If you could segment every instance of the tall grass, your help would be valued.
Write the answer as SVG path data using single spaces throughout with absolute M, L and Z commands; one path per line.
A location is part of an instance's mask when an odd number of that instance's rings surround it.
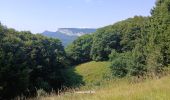
M 88 63 L 82 64 L 74 68 L 75 72 L 83 77 L 83 81 L 85 82 L 85 86 L 81 86 L 81 88 L 77 91 L 81 91 L 92 90 L 96 92 L 93 94 L 78 94 L 74 92 L 78 90 L 71 90 L 67 92 L 63 93 L 59 95 L 53 94 L 44 96 L 40 96 L 32 100 L 170 100 L 170 75 L 161 78 L 157 78 L 153 79 L 153 78 L 135 82 L 131 80 L 130 79 L 130 78 L 119 79 L 115 79 L 111 77 L 111 74 L 109 66 L 109 62 L 90 62 Z
M 97 93 L 93 94 L 84 94 L 68 93 L 64 93 L 60 95 L 54 95 L 40 98 L 37 100 L 169 100 L 170 98 L 170 76 L 167 76 L 160 79 L 157 79 L 147 80 L 143 82 L 137 83 L 130 83 L 125 79 L 114 82 L 112 80 L 112 82 L 110 81 L 106 87 L 100 88 L 94 91 Z

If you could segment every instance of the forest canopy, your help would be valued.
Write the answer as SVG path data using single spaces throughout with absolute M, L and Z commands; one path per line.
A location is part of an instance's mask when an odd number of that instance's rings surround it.
M 87 45 L 90 47 L 87 49 L 83 51 L 82 49 L 81 54 L 85 53 L 86 51 L 90 51 L 90 56 L 88 57 L 94 61 L 105 61 L 109 60 L 113 63 L 111 63 L 111 67 L 113 71 L 113 75 L 116 76 L 120 77 L 129 76 L 140 76 L 150 75 L 154 76 L 158 75 L 164 71 L 164 69 L 168 67 L 170 63 L 170 1 L 168 0 L 157 0 L 156 5 L 151 11 L 151 16 L 146 17 L 140 16 L 134 16 L 133 18 L 129 18 L 127 19 L 105 27 L 98 29 L 97 32 L 96 32 L 92 34 L 93 39 L 92 41 L 92 45 Z M 80 54 L 79 50 L 75 49 L 72 49 L 74 53 L 73 58 L 75 57 L 74 55 Z M 77 47 L 73 47 L 75 48 L 79 47 L 80 48 L 83 46 L 77 46 L 75 45 Z M 73 43 L 73 44 L 70 45 L 74 45 L 74 42 Z M 71 49 L 71 47 L 67 47 L 69 48 Z
M 0 97 L 3 98 L 9 98 L 14 97 L 18 95 L 24 94 L 29 95 L 35 95 L 37 89 L 43 89 L 47 91 L 54 89 L 60 88 L 64 81 L 63 75 L 61 71 L 66 67 L 65 63 L 66 55 L 63 47 L 61 43 L 58 39 L 47 38 L 38 34 L 34 35 L 29 32 L 24 31 L 22 32 L 15 31 L 14 29 L 9 29 L 2 25 L 0 25 L 0 79 Z

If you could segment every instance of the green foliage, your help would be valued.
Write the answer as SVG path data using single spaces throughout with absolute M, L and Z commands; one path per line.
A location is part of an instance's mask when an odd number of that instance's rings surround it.
M 98 30 L 96 30 L 98 31 L 94 34 L 92 47 L 91 52 L 91 56 L 93 60 L 97 61 L 108 60 L 108 55 L 110 54 L 112 49 L 114 48 L 118 50 L 119 50 L 120 46 L 119 41 L 120 43 L 120 34 L 116 32 L 116 29 L 115 31 L 116 28 L 113 28 L 110 26 L 102 28 Z
M 133 48 L 134 50 L 134 48 L 141 38 L 143 38 L 143 35 L 146 35 L 145 31 L 147 30 L 146 24 L 147 24 L 146 22 L 148 21 L 149 17 L 135 16 L 134 18 L 130 18 L 122 22 L 120 27 L 122 28 L 121 31 L 122 29 L 121 33 L 122 35 L 120 43 L 122 47 L 121 49 L 123 52 L 128 51 L 132 51 Z
M 114 50 L 112 52 L 109 56 L 111 63 L 112 61 L 111 66 L 111 68 L 114 76 L 119 77 L 123 77 L 128 75 L 133 76 L 141 76 L 145 75 L 147 71 L 146 66 L 146 55 L 140 45 L 138 45 L 133 49 L 134 50 L 130 52 L 119 53 Z
M 76 40 L 74 41 L 73 42 L 73 43 L 69 45 L 66 49 L 67 54 L 69 57 L 70 58 L 71 58 L 73 63 L 76 64 L 83 63 L 81 62 L 86 62 L 91 60 L 90 55 L 91 48 L 92 42 L 92 35 L 84 35 L 80 37 Z
M 150 71 L 155 74 L 160 73 L 164 67 L 168 66 L 170 58 L 169 60 L 169 56 L 170 40 L 170 30 L 169 32 L 170 24 L 170 11 L 169 9 L 170 5 L 170 1 L 168 0 L 158 0 L 156 4 L 156 6 L 152 11 L 152 17 L 150 19 L 150 26 L 147 38 L 148 38 L 147 40 L 148 44 L 146 44 L 147 52 L 148 52 L 147 59 L 147 67 L 150 68 Z
M 152 30 L 153 28 L 157 29 L 155 31 L 157 35 L 161 37 L 160 39 L 157 38 L 159 43 L 160 40 L 162 40 L 162 43 L 164 38 L 164 42 L 168 37 L 166 37 L 166 35 L 169 36 L 167 33 L 170 26 L 169 24 L 170 20 L 169 17 L 170 19 L 170 9 L 169 11 L 170 5 L 170 1 L 168 0 L 157 0 L 160 2 L 157 2 L 157 5 L 153 12 L 152 16 L 153 16 L 151 20 Z M 154 30 L 150 31 L 153 32 L 153 31 Z M 157 25 L 156 27 L 154 26 Z
M 96 61 L 104 60 L 108 60 L 109 58 L 108 56 L 114 48 L 117 52 L 121 52 L 128 51 L 132 50 L 138 41 L 138 39 L 142 37 L 141 33 L 143 33 L 142 30 L 146 21 L 148 20 L 148 17 L 135 16 L 134 18 L 130 18 L 126 20 L 119 22 L 113 25 L 108 26 L 97 30 L 97 31 L 94 35 L 93 39 L 93 43 L 91 53 L 92 59 Z
M 61 72 L 62 68 L 63 70 L 65 66 L 64 60 L 65 62 L 65 52 L 63 46 L 62 46 L 60 41 L 56 39 L 51 39 L 44 37 L 40 35 L 34 35 L 29 32 L 18 32 L 13 29 L 8 29 L 1 25 L 0 26 L 0 88 L 1 86 L 0 93 L 0 99 L 11 98 L 22 94 L 29 95 L 35 94 L 37 89 L 43 89 L 47 91 L 51 91 L 52 89 L 56 89 L 61 87 L 61 86 L 64 82 L 63 74 Z
M 141 76 L 145 75 L 147 72 L 146 64 L 146 60 L 147 54 L 145 50 L 146 50 L 144 46 L 143 47 L 142 43 L 138 42 L 140 43 L 136 44 L 135 48 L 132 50 L 130 59 L 131 63 L 129 70 L 129 75 L 136 76 L 140 77 Z
M 136 76 L 142 76 L 146 74 L 148 74 L 154 76 L 159 74 L 163 71 L 164 67 L 168 67 L 169 63 L 170 51 L 169 52 L 170 44 L 170 35 L 169 31 L 170 27 L 170 11 L 169 9 L 170 5 L 170 1 L 168 0 L 158 0 L 156 6 L 152 11 L 152 15 L 149 19 L 145 20 L 135 21 L 136 18 L 134 18 L 134 25 L 137 25 L 137 28 L 131 23 L 125 25 L 129 28 L 124 28 L 131 31 L 128 32 L 124 31 L 124 34 L 121 41 L 123 54 L 130 50 L 131 52 L 131 56 L 130 58 L 122 56 L 122 53 L 118 53 L 115 55 L 117 55 L 116 59 L 113 59 L 114 53 L 115 53 L 114 51 L 110 58 L 112 60 L 112 64 L 113 72 L 117 76 L 124 76 L 128 71 L 129 75 Z M 137 30 L 133 31 L 133 26 Z M 128 25 L 132 26 L 132 31 L 131 29 Z M 135 36 L 135 40 L 134 38 L 133 36 Z M 124 24 L 126 23 L 125 21 Z
M 131 53 L 130 52 L 122 53 L 117 53 L 114 49 L 110 55 L 109 55 L 111 62 L 112 60 L 111 67 L 112 71 L 114 76 L 119 77 L 123 77 L 127 75 L 129 71 L 129 68 L 128 68 L 130 64 L 131 60 L 130 59 L 130 55 Z
M 81 65 L 84 69 L 79 69 L 80 67 L 72 68 L 65 70 L 65 68 L 69 63 L 74 64 L 78 64 L 92 60 L 97 61 L 101 61 L 110 60 L 111 62 L 110 67 L 112 70 L 113 75 L 117 77 L 132 76 L 157 75 L 161 73 L 165 67 L 169 67 L 170 63 L 170 0 L 157 0 L 156 7 L 152 9 L 151 14 L 152 16 L 148 17 L 136 16 L 109 26 L 104 27 L 97 30 L 97 32 L 91 35 L 85 35 L 80 37 L 67 47 L 66 50 L 67 56 L 61 43 L 58 39 L 53 39 L 44 37 L 40 35 L 34 35 L 29 32 L 18 32 L 13 29 L 9 29 L 4 26 L 0 24 L 0 99 L 9 98 L 24 94 L 25 95 L 31 95 L 28 93 L 35 95 L 37 89 L 42 89 L 46 91 L 50 91 L 53 89 L 57 90 L 59 88 L 63 85 L 70 86 L 89 83 L 93 83 L 93 81 L 98 75 L 101 78 L 95 84 L 100 84 L 100 81 L 107 77 L 106 73 L 102 74 L 104 70 L 107 72 L 103 66 L 106 66 L 106 64 L 101 62 L 102 66 L 94 64 L 96 62 L 91 62 L 93 64 L 86 65 Z M 91 74 L 89 70 L 94 70 L 98 72 L 97 74 Z M 82 80 L 82 75 L 83 75 L 85 83 Z M 97 71 L 95 67 L 102 67 L 97 69 Z M 80 73 L 81 75 L 76 74 Z

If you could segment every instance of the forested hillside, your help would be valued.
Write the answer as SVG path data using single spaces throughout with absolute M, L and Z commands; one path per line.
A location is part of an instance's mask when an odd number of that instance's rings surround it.
M 113 25 L 107 26 L 99 29 L 94 33 L 90 36 L 94 38 L 92 39 L 86 37 L 82 37 L 73 42 L 74 43 L 67 47 L 67 51 L 75 61 L 86 61 L 83 54 L 86 54 L 86 59 L 90 60 L 99 61 L 105 61 L 109 60 L 112 62 L 111 67 L 113 71 L 114 76 L 120 77 L 129 76 L 136 76 L 140 77 L 148 75 L 151 76 L 156 76 L 160 74 L 164 71 L 164 69 L 168 67 L 170 63 L 170 0 L 158 0 L 155 7 L 151 11 L 151 16 L 147 17 L 137 16 L 118 22 Z M 89 42 L 83 42 L 81 41 L 88 41 Z M 91 39 L 92 43 L 89 43 Z
M 37 90 L 42 89 L 48 93 L 52 91 L 58 92 L 58 89 L 62 89 L 63 87 L 67 87 L 71 88 L 76 86 L 86 85 L 82 76 L 75 72 L 75 70 L 68 70 L 68 68 L 71 68 L 76 65 L 91 61 L 105 61 L 109 62 L 111 71 L 113 78 L 133 77 L 138 78 L 157 77 L 161 77 L 164 73 L 164 71 L 170 67 L 170 0 L 157 0 L 156 5 L 151 11 L 151 16 L 144 17 L 142 16 L 135 16 L 108 26 L 98 29 L 95 33 L 88 35 L 84 35 L 75 40 L 75 41 L 64 49 L 60 40 L 56 39 L 48 38 L 38 34 L 36 35 L 29 33 L 31 32 L 23 31 L 19 32 L 13 29 L 10 29 L 0 24 L 0 99 L 10 99 L 19 96 L 24 95 L 25 97 L 36 96 L 37 94 Z M 77 81 L 73 81 L 75 77 L 71 77 L 68 75 L 73 75 L 79 77 Z M 82 71 L 79 72 L 86 76 Z M 76 82 L 82 83 L 78 85 Z

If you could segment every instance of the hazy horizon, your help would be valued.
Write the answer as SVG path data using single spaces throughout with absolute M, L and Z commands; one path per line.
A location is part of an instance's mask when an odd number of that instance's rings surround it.
M 146 16 L 150 16 L 150 11 L 153 7 L 155 4 L 155 0 L 141 0 L 143 1 L 131 0 L 127 1 L 123 0 L 116 1 L 110 0 L 73 0 L 69 1 L 63 0 L 47 0 L 49 1 L 41 0 L 31 0 L 27 1 L 19 0 L 1 0 L 0 7 L 0 11 L 1 13 L 0 18 L 0 22 L 10 28 L 14 28 L 19 31 L 24 30 L 30 31 L 34 33 L 40 33 L 46 30 L 51 31 L 57 31 L 58 28 L 97 28 L 112 24 L 118 21 L 120 21 L 136 15 Z

